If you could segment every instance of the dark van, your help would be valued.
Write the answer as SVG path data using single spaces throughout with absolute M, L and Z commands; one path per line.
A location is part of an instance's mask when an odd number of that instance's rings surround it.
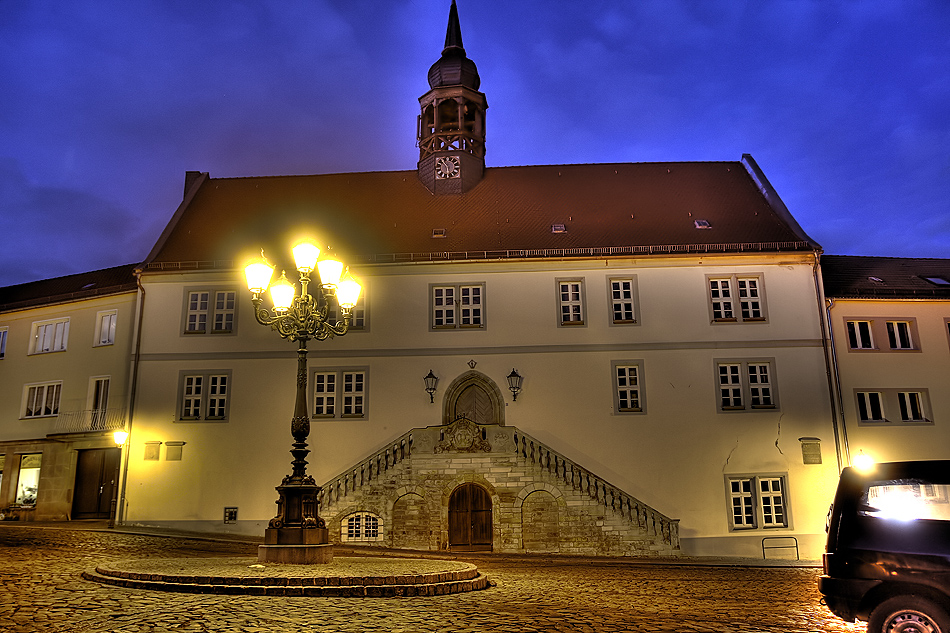
M 950 633 L 950 461 L 917 461 L 877 464 L 866 472 L 847 467 L 843 470 L 829 517 L 827 545 L 819 587 L 824 602 L 835 615 L 849 622 L 859 619 L 868 621 L 868 633 Z

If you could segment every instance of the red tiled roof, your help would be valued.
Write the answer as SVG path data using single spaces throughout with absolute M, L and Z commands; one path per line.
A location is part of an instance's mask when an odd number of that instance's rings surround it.
M 349 262 L 439 258 L 450 252 L 461 258 L 499 256 L 497 252 L 633 248 L 642 251 L 665 246 L 723 251 L 805 249 L 816 247 L 796 224 L 787 222 L 771 207 L 741 162 L 683 162 L 499 167 L 486 169 L 484 178 L 470 193 L 434 196 L 418 181 L 415 171 L 352 173 L 328 175 L 206 179 L 169 229 L 147 262 L 157 267 L 180 262 L 229 262 L 251 255 L 262 246 L 286 252 L 293 238 L 307 233 L 329 244 Z M 696 229 L 695 220 L 707 220 L 709 229 Z M 564 225 L 565 232 L 551 232 L 554 224 Z M 445 237 L 432 238 L 436 229 L 444 229 Z
M 902 258 L 824 255 L 821 259 L 823 285 L 826 296 L 834 298 L 933 298 L 950 300 L 950 259 Z
M 20 284 L 0 288 L 0 312 L 38 305 L 49 304 L 96 296 L 120 293 L 135 290 L 137 286 L 133 272 L 138 264 L 128 264 L 120 266 Z

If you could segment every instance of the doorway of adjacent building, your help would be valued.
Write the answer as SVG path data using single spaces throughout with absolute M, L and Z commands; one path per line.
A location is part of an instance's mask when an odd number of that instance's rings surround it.
M 111 502 L 115 493 L 115 478 L 120 457 L 120 448 L 80 450 L 78 454 L 72 511 L 72 519 L 109 519 Z
M 476 484 L 467 483 L 460 486 L 452 492 L 449 502 L 449 546 L 454 549 L 475 550 L 492 550 L 492 505 L 491 498 L 487 490 Z

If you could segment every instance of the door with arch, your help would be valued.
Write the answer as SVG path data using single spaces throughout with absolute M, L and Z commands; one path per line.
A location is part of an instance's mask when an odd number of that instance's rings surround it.
M 490 494 L 481 486 L 471 483 L 459 485 L 452 493 L 449 502 L 449 547 L 454 549 L 475 550 L 492 550 L 492 503 Z
M 477 384 L 470 384 L 461 391 L 455 400 L 453 420 L 462 417 L 466 418 L 477 424 L 490 424 L 494 422 L 494 405 L 491 398 L 484 388 Z

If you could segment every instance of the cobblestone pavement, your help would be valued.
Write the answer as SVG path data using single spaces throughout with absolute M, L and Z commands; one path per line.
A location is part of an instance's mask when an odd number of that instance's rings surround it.
M 134 590 L 104 586 L 81 579 L 81 571 L 103 562 L 134 558 L 254 555 L 256 544 L 140 534 L 1 524 L 0 529 L 0 631 L 65 633 L 112 632 L 336 633 L 368 631 L 458 633 L 481 631 L 527 632 L 744 633 L 864 632 L 864 624 L 844 624 L 820 605 L 816 587 L 817 568 L 644 564 L 622 561 L 482 556 L 469 558 L 497 584 L 483 592 L 424 598 L 308 598 L 198 595 Z

